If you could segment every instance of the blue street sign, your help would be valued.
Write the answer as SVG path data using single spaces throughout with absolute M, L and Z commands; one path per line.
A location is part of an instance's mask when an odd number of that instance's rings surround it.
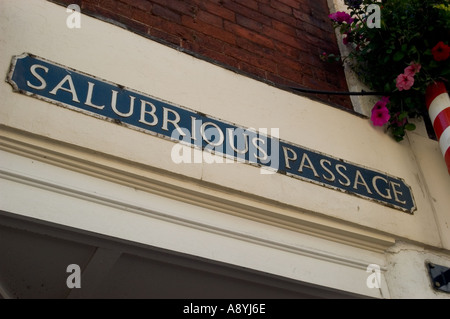
M 14 91 L 105 120 L 123 125 L 127 127 L 174 141 L 180 146 L 185 145 L 220 155 L 227 159 L 243 162 L 263 168 L 270 172 L 282 174 L 376 202 L 412 214 L 416 209 L 411 189 L 402 179 L 359 165 L 281 140 L 275 134 L 269 135 L 267 129 L 257 130 L 236 125 L 204 114 L 110 82 L 29 54 L 23 54 L 12 58 L 11 68 L 6 80 L 12 85 Z M 172 154 L 172 159 L 176 162 L 188 162 L 192 157 L 187 158 L 181 148 Z

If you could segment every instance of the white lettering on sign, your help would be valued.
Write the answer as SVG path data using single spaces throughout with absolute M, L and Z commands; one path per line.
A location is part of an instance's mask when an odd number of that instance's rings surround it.
M 13 58 L 7 80 L 13 87 L 15 91 L 93 116 L 147 133 L 178 142 L 174 145 L 170 155 L 173 162 L 178 164 L 206 162 L 211 163 L 226 162 L 224 163 L 243 162 L 260 168 L 260 172 L 266 174 L 278 173 L 366 199 L 411 213 L 416 209 L 411 189 L 402 179 L 310 149 L 281 140 L 278 128 L 271 128 L 271 135 L 268 134 L 268 128 L 255 129 L 242 127 L 156 98 L 80 72 L 28 54 Z

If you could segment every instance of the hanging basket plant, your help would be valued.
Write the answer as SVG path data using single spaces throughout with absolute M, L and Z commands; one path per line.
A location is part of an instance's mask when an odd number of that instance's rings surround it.
M 409 121 L 414 118 L 428 116 L 425 98 L 428 86 L 438 82 L 449 88 L 450 73 L 450 0 L 386 0 L 382 1 L 366 0 L 344 0 L 347 7 L 346 12 L 336 12 L 329 15 L 334 27 L 343 35 L 343 42 L 349 49 L 348 56 L 338 58 L 348 63 L 362 82 L 366 84 L 372 91 L 384 92 L 372 110 L 371 119 L 374 126 L 385 126 L 396 140 L 400 141 L 404 138 L 406 131 L 415 129 L 415 125 Z M 337 59 L 333 56 L 323 53 L 322 58 L 329 61 Z

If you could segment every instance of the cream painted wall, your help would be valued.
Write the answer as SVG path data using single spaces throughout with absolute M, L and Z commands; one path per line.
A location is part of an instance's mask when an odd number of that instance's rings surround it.
M 126 206 L 133 203 L 120 197 L 119 186 L 114 184 L 103 185 L 99 193 L 105 195 L 110 190 L 119 197 L 109 195 L 105 198 L 128 204 L 111 213 L 116 217 L 109 219 L 103 210 L 94 210 L 87 204 L 89 217 L 81 218 L 76 211 L 55 212 L 65 201 L 55 203 L 54 212 L 45 212 L 35 207 L 51 207 L 51 192 L 38 184 L 29 185 L 6 179 L 2 187 L 9 190 L 8 202 L 2 201 L 2 208 L 76 227 L 93 227 L 95 231 L 117 236 L 131 236 L 123 228 L 139 226 L 141 230 L 134 240 L 151 243 L 316 283 L 379 297 L 389 297 L 388 283 L 375 291 L 367 291 L 365 266 L 373 259 L 388 271 L 382 251 L 397 241 L 413 242 L 419 247 L 427 246 L 431 254 L 435 250 L 448 257 L 450 246 L 450 196 L 450 180 L 437 143 L 418 134 L 411 134 L 401 143 L 394 142 L 381 128 L 372 127 L 368 120 L 297 95 L 282 91 L 182 53 L 107 23 L 82 15 L 81 29 L 67 29 L 65 8 L 43 0 L 7 0 L 0 2 L 0 73 L 6 76 L 12 56 L 27 52 L 84 72 L 245 127 L 279 129 L 281 139 L 403 178 L 411 186 L 418 210 L 412 215 L 363 199 L 278 174 L 264 175 L 255 167 L 244 164 L 175 164 L 169 159 L 174 143 L 12 92 L 11 86 L 4 81 L 0 86 L 0 125 L 4 139 L 2 146 L 6 151 L 0 158 L 3 170 L 16 172 L 22 180 L 32 174 L 37 181 L 48 179 L 39 169 L 28 171 L 34 166 L 25 159 L 31 156 L 21 152 L 23 165 L 14 170 L 12 157 L 20 145 L 39 153 L 32 145 L 39 143 L 47 156 L 58 154 L 68 154 L 80 160 L 112 167 L 126 175 L 126 170 L 147 179 L 155 174 L 167 184 L 226 199 L 228 206 L 232 202 L 255 207 L 252 219 L 264 218 L 264 226 L 270 221 L 278 225 L 289 220 L 293 233 L 276 227 L 261 231 L 260 225 L 236 218 L 237 213 L 200 212 L 191 207 L 184 217 L 194 224 L 214 215 L 204 228 L 208 230 L 225 227 L 218 222 L 226 219 L 229 232 L 251 233 L 255 238 L 281 244 L 288 239 L 294 247 L 306 239 L 314 257 L 304 262 L 312 267 L 319 249 L 349 258 L 354 263 L 339 270 L 343 275 L 343 280 L 327 278 L 323 283 L 316 273 L 295 273 L 296 254 L 282 253 L 277 249 L 257 247 L 256 252 L 274 254 L 270 261 L 254 255 L 251 261 L 243 259 L 248 249 L 216 251 L 216 247 L 239 247 L 243 241 L 233 241 L 231 234 L 222 244 L 222 237 L 203 237 L 203 231 L 191 233 L 211 244 L 191 245 L 174 240 L 157 240 L 145 231 L 145 226 L 154 227 L 147 215 L 128 214 Z M 63 180 L 72 189 L 81 189 L 84 193 L 97 192 L 82 181 L 87 177 L 47 167 L 47 173 L 58 173 L 52 181 L 57 186 Z M 323 226 L 334 236 L 323 235 L 325 242 L 313 243 Z M 37 194 L 36 203 L 21 202 L 21 194 Z M 331 269 L 336 266 L 337 257 L 323 263 L 318 269 Z M 352 255 L 357 249 L 362 261 L 355 266 Z M 379 243 L 374 254 L 365 250 L 374 242 Z M 357 283 L 347 282 L 356 271 L 360 279 Z M 353 247 L 352 239 L 365 248 L 348 248 L 343 242 Z M 105 219 L 116 221 L 116 226 L 103 224 Z M 172 209 L 166 213 L 174 218 L 179 211 Z M 288 263 L 280 265 L 276 259 L 277 254 Z M 307 232 L 314 234 L 313 238 L 301 237 Z M 166 222 L 167 231 L 177 228 Z M 178 203 L 172 202 L 165 205 L 175 208 Z M 396 285 L 397 281 L 391 278 L 391 284 Z M 146 192 L 142 200 L 150 198 Z M 338 234 L 344 234 L 340 243 Z

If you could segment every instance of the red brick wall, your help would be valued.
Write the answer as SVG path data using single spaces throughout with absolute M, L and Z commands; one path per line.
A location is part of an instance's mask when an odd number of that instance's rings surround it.
M 206 59 L 240 71 L 255 78 L 278 85 L 297 86 L 330 91 L 348 91 L 342 67 L 321 61 L 318 55 L 323 51 L 338 54 L 336 38 L 331 24 L 327 16 L 329 12 L 326 0 L 50 0 L 66 6 L 73 3 L 80 5 L 82 13 L 117 22 L 135 32 L 177 47 Z M 352 108 L 349 97 L 332 95 L 309 95 L 338 107 Z

